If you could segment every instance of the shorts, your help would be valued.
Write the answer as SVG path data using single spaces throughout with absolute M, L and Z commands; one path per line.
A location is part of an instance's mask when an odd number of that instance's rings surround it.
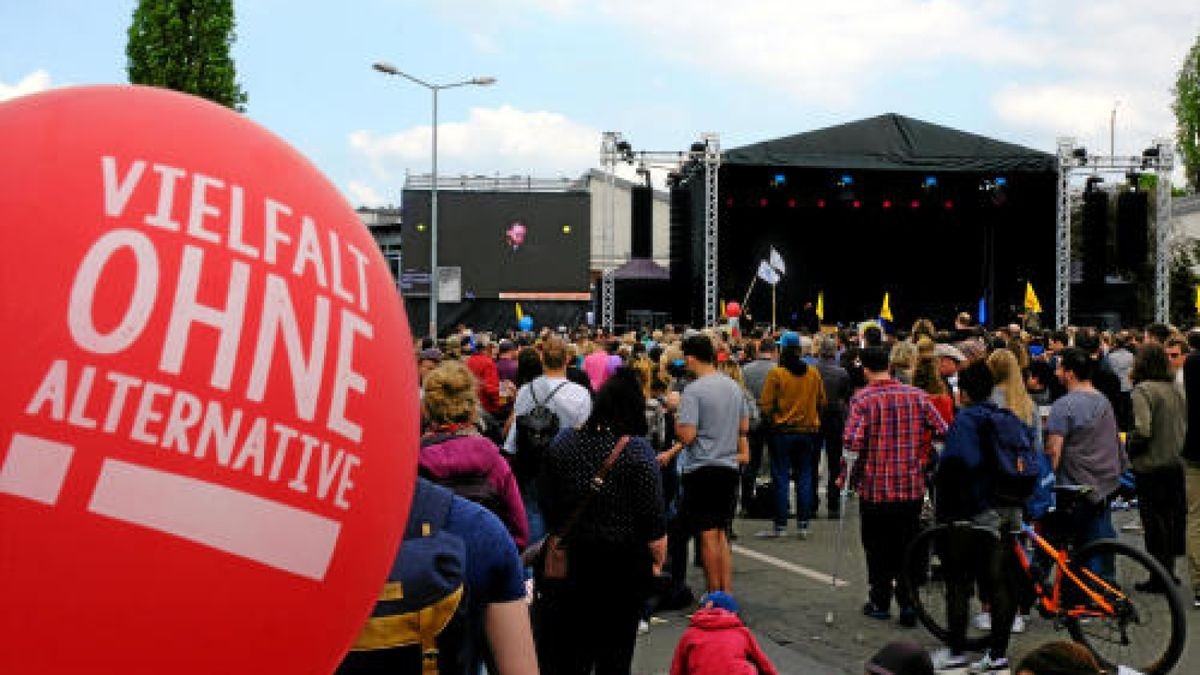
M 736 469 L 725 467 L 705 466 L 682 475 L 682 498 L 679 512 L 689 533 L 696 533 L 715 529 L 724 530 L 731 525 L 735 511 L 737 490 L 739 485 L 739 474 Z

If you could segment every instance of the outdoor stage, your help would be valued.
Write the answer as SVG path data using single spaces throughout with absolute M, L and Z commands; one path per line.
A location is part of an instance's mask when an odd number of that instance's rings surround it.
M 1052 297 L 1054 285 L 1057 164 L 1053 155 L 896 115 L 885 115 L 731 150 L 724 155 L 719 177 L 718 293 L 721 299 L 742 301 L 760 264 L 774 246 L 787 265 L 777 289 L 778 323 L 793 324 L 803 305 L 824 292 L 825 322 L 851 322 L 877 316 L 886 291 L 896 322 L 903 325 L 922 315 L 944 322 L 961 310 L 976 315 L 983 299 L 992 324 L 1012 321 L 1020 310 L 1027 280 L 1046 298 Z M 703 189 L 700 180 L 686 180 L 674 194 L 672 228 L 674 293 L 686 296 L 691 316 L 682 316 L 678 305 L 675 319 L 696 322 L 695 263 L 681 259 L 702 250 L 701 204 L 694 193 Z M 757 322 L 770 321 L 772 289 L 760 280 L 749 297 L 748 310 Z M 686 265 L 692 273 L 677 275 Z

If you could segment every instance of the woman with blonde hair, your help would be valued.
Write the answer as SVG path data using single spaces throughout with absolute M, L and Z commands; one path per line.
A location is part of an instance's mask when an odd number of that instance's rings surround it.
M 919 351 L 914 343 L 906 341 L 900 341 L 893 346 L 890 355 L 890 365 L 893 371 L 893 377 L 901 383 L 911 385 L 913 381 L 913 373 Z
M 1034 430 L 1037 449 L 1041 452 L 1041 422 L 1036 407 L 1025 386 L 1022 371 L 1017 358 L 1013 352 L 1006 348 L 997 350 L 988 357 L 987 364 L 993 375 L 995 383 L 991 400 L 1000 407 L 1009 409 L 1024 423 Z
M 528 545 L 528 523 L 516 480 L 509 465 L 493 442 L 479 433 L 478 422 L 481 408 L 476 393 L 476 379 L 465 365 L 457 361 L 446 361 L 425 375 L 421 405 L 427 422 L 418 456 L 418 472 L 426 479 L 450 488 L 459 495 L 476 501 L 493 511 L 505 525 L 519 550 Z

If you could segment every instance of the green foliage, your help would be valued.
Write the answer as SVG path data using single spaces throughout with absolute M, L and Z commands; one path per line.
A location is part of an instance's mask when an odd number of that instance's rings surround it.
M 1174 90 L 1175 99 L 1173 105 L 1177 125 L 1176 140 L 1177 148 L 1182 157 L 1189 186 L 1194 190 L 1200 190 L 1200 35 L 1189 51 L 1180 69 Z
M 239 111 L 244 111 L 247 96 L 236 80 L 236 70 L 231 54 L 231 47 L 236 39 L 233 0 L 139 0 L 132 17 L 126 50 L 128 75 L 131 83 L 163 87 L 193 94 Z
M 1182 327 L 1197 325 L 1196 296 L 1196 287 L 1199 280 L 1193 272 L 1193 267 L 1200 258 L 1200 246 L 1193 245 L 1190 251 L 1188 246 L 1178 246 L 1173 252 L 1169 269 L 1170 319 L 1172 324 Z

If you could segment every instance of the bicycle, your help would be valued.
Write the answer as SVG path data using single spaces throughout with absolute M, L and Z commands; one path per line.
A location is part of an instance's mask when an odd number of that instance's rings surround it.
M 1017 573 L 1042 617 L 1052 620 L 1055 630 L 1066 630 L 1072 639 L 1086 646 L 1111 673 L 1122 665 L 1147 674 L 1168 673 L 1181 656 L 1186 636 L 1186 614 L 1182 592 L 1161 565 L 1144 551 L 1114 539 L 1096 540 L 1074 550 L 1056 547 L 1026 522 L 1020 532 L 1008 536 L 1011 553 L 1010 564 L 1015 560 Z M 921 532 L 905 553 L 904 571 L 912 604 L 921 623 L 937 638 L 946 643 L 950 636 L 945 615 L 946 585 L 938 550 L 947 550 L 947 537 L 989 537 L 995 542 L 995 532 L 967 523 L 938 524 Z M 1056 487 L 1061 512 L 1070 513 L 1071 504 L 1089 490 L 1075 486 Z M 989 644 L 990 632 L 969 626 L 964 646 L 970 650 L 981 650 Z M 976 599 L 971 615 L 983 610 Z

